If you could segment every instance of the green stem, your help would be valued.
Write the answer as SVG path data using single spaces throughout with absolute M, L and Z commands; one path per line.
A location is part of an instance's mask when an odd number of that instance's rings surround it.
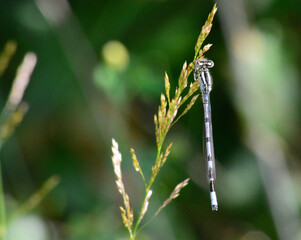
M 141 217 L 143 208 L 146 200 L 147 194 L 147 192 L 146 192 L 144 197 L 143 202 L 141 206 L 141 207 L 137 220 L 135 224 L 135 226 L 133 230 L 133 234 L 131 238 L 131 240 L 133 239 L 134 240 L 136 235 L 137 229 L 139 225 L 139 222 L 141 221 L 139 221 Z
M 148 192 L 151 187 L 153 183 L 153 180 L 152 182 L 150 178 L 148 185 L 147 183 L 147 185 L 145 194 L 141 207 L 138 217 L 133 230 L 133 234 L 131 238 L 131 240 L 134 240 L 136 235 L 137 231 L 140 221 L 139 221 L 141 217 L 143 208 L 144 208 L 145 203 Z M 164 140 L 163 140 L 158 148 L 156 160 L 160 156 L 161 152 L 162 144 Z
M 151 178 L 146 186 L 146 190 L 145 194 L 141 207 L 137 220 L 133 229 L 132 235 L 131 236 L 131 240 L 134 240 L 137 233 L 138 228 L 140 221 L 140 219 L 142 215 L 142 211 L 144 207 L 146 200 L 148 192 L 150 189 L 153 183 L 156 176 L 153 178 Z M 161 138 L 161 140 L 157 145 L 158 149 L 157 151 L 156 162 L 160 156 L 163 144 L 167 134 L 170 128 L 172 125 L 170 121 L 172 119 L 168 119 L 168 121 L 166 124 L 167 128 L 168 127 L 163 134 Z M 179 88 L 176 97 L 175 95 L 175 99 L 178 99 L 180 96 L 182 92 L 183 91 Z M 187 79 L 190 73 L 186 76 Z M 174 109 L 175 112 L 178 109 Z M 169 126 L 170 124 L 171 126 Z
M 6 219 L 5 208 L 4 195 L 2 181 L 2 174 L 1 163 L 0 166 L 0 240 L 4 240 L 5 239 L 6 227 Z

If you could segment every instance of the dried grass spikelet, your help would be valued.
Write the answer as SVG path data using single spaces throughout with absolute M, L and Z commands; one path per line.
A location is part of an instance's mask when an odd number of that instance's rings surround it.
M 200 48 L 199 53 L 196 59 L 194 60 L 196 61 L 203 58 L 204 53 L 208 51 L 212 45 L 213 44 L 209 44 L 205 45 L 201 50 Z
M 112 159 L 113 165 L 116 178 L 116 182 L 117 188 L 120 194 L 122 195 L 125 208 L 121 207 L 120 206 L 123 222 L 124 224 L 132 236 L 132 226 L 134 218 L 133 217 L 133 211 L 130 206 L 129 197 L 127 193 L 125 191 L 124 185 L 122 179 L 121 167 L 122 157 L 121 153 L 119 152 L 119 148 L 118 143 L 114 140 L 116 139 L 112 139 L 112 154 L 113 152 Z
M 157 148 L 159 148 L 160 140 L 160 134 L 159 129 L 158 118 L 156 114 L 154 116 L 155 132 L 156 140 Z
M 199 83 L 200 82 L 196 81 L 195 82 L 190 84 L 190 85 L 188 93 L 184 96 L 182 102 L 181 100 L 180 106 L 187 101 L 187 99 L 193 95 L 197 90 L 198 92 L 199 87 Z
M 202 54 L 203 54 L 209 50 L 211 48 L 212 44 L 208 44 L 204 46 L 202 50 Z
M 160 154 L 156 161 L 155 165 L 153 166 L 152 173 L 154 175 L 156 175 L 160 169 L 161 168 L 162 168 L 166 161 L 169 154 L 170 154 L 170 150 L 172 146 L 172 143 L 170 143 L 166 149 L 164 155 L 163 154 L 163 153 Z
M 121 214 L 123 221 L 124 226 L 127 228 L 131 227 L 129 226 L 129 222 L 127 218 L 127 214 L 125 209 L 121 206 L 120 205 Z
M 126 228 L 131 232 L 133 221 L 134 220 L 133 213 L 133 209 L 130 208 L 129 197 L 125 192 L 125 197 L 124 201 L 125 209 L 126 207 L 125 211 L 121 210 L 123 212 L 121 213 L 123 220 L 123 222 Z M 120 209 L 122 208 L 120 205 Z
M 208 16 L 207 20 L 203 26 L 200 34 L 197 40 L 197 42 L 195 46 L 195 55 L 194 59 L 196 59 L 199 55 L 200 57 L 200 49 L 204 41 L 210 32 L 212 27 L 212 22 L 217 10 L 217 8 L 216 4 L 215 4 L 211 12 Z
M 165 75 L 164 79 L 165 83 L 165 88 L 166 94 L 168 101 L 169 104 L 170 102 L 170 85 L 169 78 L 166 72 L 165 71 Z
M 124 186 L 122 181 L 121 166 L 122 159 L 121 152 L 120 154 L 118 147 L 118 143 L 114 140 L 116 139 L 112 139 L 112 152 L 113 154 L 112 159 L 114 170 L 115 175 L 117 180 L 116 179 L 116 184 L 119 192 L 122 194 L 124 193 Z
M 161 103 L 158 109 L 158 114 L 154 116 L 155 130 L 156 139 L 158 150 L 161 146 L 167 133 L 172 125 L 188 112 L 195 102 L 197 97 L 193 98 L 179 117 L 174 121 L 181 105 L 183 105 L 187 100 L 190 97 L 198 90 L 199 85 L 198 81 L 190 85 L 188 93 L 182 98 L 181 94 L 187 86 L 187 81 L 188 77 L 192 70 L 190 63 L 188 68 L 186 61 L 183 65 L 180 75 L 178 84 L 179 84 L 172 99 L 170 99 L 170 87 L 169 78 L 166 72 L 164 77 L 165 83 L 165 89 L 167 98 L 167 102 L 164 94 L 161 94 Z
M 199 96 L 199 95 L 200 94 L 196 95 L 192 98 L 190 102 L 179 117 L 181 117 L 181 116 L 186 114 L 194 104 L 196 100 Z
M 167 198 L 159 208 L 155 214 L 154 216 L 158 215 L 159 212 L 171 202 L 171 201 L 179 196 L 181 189 L 185 187 L 188 183 L 190 179 L 188 177 L 187 179 L 177 185 L 170 195 L 169 198 Z
M 161 166 L 162 159 L 163 157 L 163 153 L 161 153 L 157 158 L 155 162 L 154 166 L 152 166 L 152 175 L 151 175 L 149 183 L 146 191 L 148 191 L 150 188 L 156 177 L 160 170 Z
M 146 195 L 145 200 L 143 204 L 143 205 L 140 216 L 138 220 L 138 224 L 140 223 L 148 209 L 149 204 L 149 200 L 152 194 L 152 190 L 148 190 Z
M 164 94 L 161 94 L 161 99 L 160 97 L 161 105 L 161 111 L 164 118 L 166 115 L 166 108 L 167 104 Z
M 178 110 L 183 103 L 198 89 L 198 81 L 190 85 L 188 93 L 184 96 L 183 101 L 181 95 L 184 90 L 187 86 L 187 79 L 189 75 L 187 65 L 187 61 L 183 65 L 180 75 L 178 84 L 179 85 L 175 92 L 174 97 L 170 100 L 170 87 L 169 78 L 166 72 L 164 77 L 165 83 L 165 89 L 167 98 L 167 102 L 164 94 L 161 94 L 160 103 L 161 103 L 158 109 L 158 114 L 154 116 L 155 131 L 157 147 L 158 147 L 158 155 L 155 162 L 154 166 L 152 168 L 152 174 L 148 186 L 148 190 L 149 189 L 158 173 L 160 169 L 166 161 L 171 148 L 171 144 L 168 146 L 164 155 L 161 153 L 162 145 L 164 141 L 165 137 L 173 124 L 178 112 Z M 186 114 L 195 102 L 198 96 L 194 96 L 191 100 L 182 113 L 177 119 L 176 122 L 181 117 Z
M 178 85 L 179 83 L 179 89 L 182 89 L 186 88 L 187 84 L 187 62 L 185 61 L 183 65 L 182 70 L 180 74 L 179 80 Z
M 130 151 L 132 157 L 133 163 L 134 169 L 135 167 L 136 172 L 139 172 L 142 178 L 145 185 L 146 187 L 146 183 L 145 178 L 139 163 L 137 157 L 133 148 L 131 148 Z
M 196 101 L 199 96 L 199 94 L 196 95 L 192 98 L 190 102 L 186 107 L 179 117 L 175 120 L 173 124 L 175 123 L 183 116 L 189 111 Z
M 178 110 L 180 106 L 181 100 L 182 102 L 182 98 L 181 96 L 176 99 L 174 99 L 173 98 L 172 103 L 169 110 L 168 111 L 167 118 L 169 119 L 167 129 L 167 132 L 173 124 L 173 122 L 178 112 Z
M 160 170 L 163 166 L 165 163 L 170 152 L 171 146 L 172 148 L 172 143 L 170 143 L 168 147 L 166 149 L 164 155 L 161 153 L 158 158 L 157 158 L 153 167 L 152 168 L 152 174 L 150 179 L 150 183 L 149 186 L 151 186 L 156 177 Z M 148 191 L 150 187 L 146 190 Z
M 164 156 L 161 162 L 161 168 L 165 163 L 166 161 L 169 154 L 170 154 L 170 150 L 172 146 L 172 143 L 170 143 L 166 149 L 164 155 Z
M 121 214 L 123 221 L 124 226 L 131 232 L 132 227 L 133 223 L 133 211 L 132 209 L 128 209 L 126 210 L 121 206 L 120 205 Z

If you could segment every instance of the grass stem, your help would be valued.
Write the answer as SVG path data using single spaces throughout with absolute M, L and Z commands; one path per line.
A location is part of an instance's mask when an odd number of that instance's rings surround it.
M 4 240 L 5 239 L 6 227 L 6 218 L 5 207 L 4 194 L 2 182 L 2 174 L 1 163 L 0 166 L 0 240 Z

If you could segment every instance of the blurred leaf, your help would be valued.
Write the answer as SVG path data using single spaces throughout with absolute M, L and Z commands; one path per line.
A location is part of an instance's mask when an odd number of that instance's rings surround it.
M 14 216 L 23 215 L 28 213 L 38 206 L 53 189 L 59 184 L 60 180 L 58 176 L 52 176 L 44 183 L 42 187 L 25 202 L 17 211 L 14 215 Z
M 126 102 L 129 100 L 128 98 L 125 79 L 123 74 L 110 66 L 106 64 L 99 64 L 94 70 L 93 75 L 96 86 L 106 93 L 107 97 L 109 97 L 113 102 L 122 103 Z
M 15 53 L 17 48 L 17 45 L 15 41 L 8 41 L 5 45 L 3 50 L 1 54 L 0 55 L 0 77 L 3 74 L 7 67 L 12 57 Z

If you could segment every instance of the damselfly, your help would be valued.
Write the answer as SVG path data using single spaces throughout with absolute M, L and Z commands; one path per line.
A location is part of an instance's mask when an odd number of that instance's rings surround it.
M 205 132 L 203 141 L 205 146 L 204 148 L 205 156 L 207 163 L 207 171 L 210 191 L 211 205 L 212 210 L 218 211 L 217 196 L 216 198 L 215 185 L 214 187 L 216 177 L 215 166 L 215 161 L 213 141 L 212 122 L 211 114 L 210 93 L 212 89 L 212 84 L 213 84 L 211 76 L 209 72 L 209 68 L 212 68 L 214 65 L 213 61 L 205 59 L 199 60 L 195 63 L 194 77 L 195 81 L 199 81 L 200 85 L 200 91 L 201 89 L 204 111 L 204 130 Z

